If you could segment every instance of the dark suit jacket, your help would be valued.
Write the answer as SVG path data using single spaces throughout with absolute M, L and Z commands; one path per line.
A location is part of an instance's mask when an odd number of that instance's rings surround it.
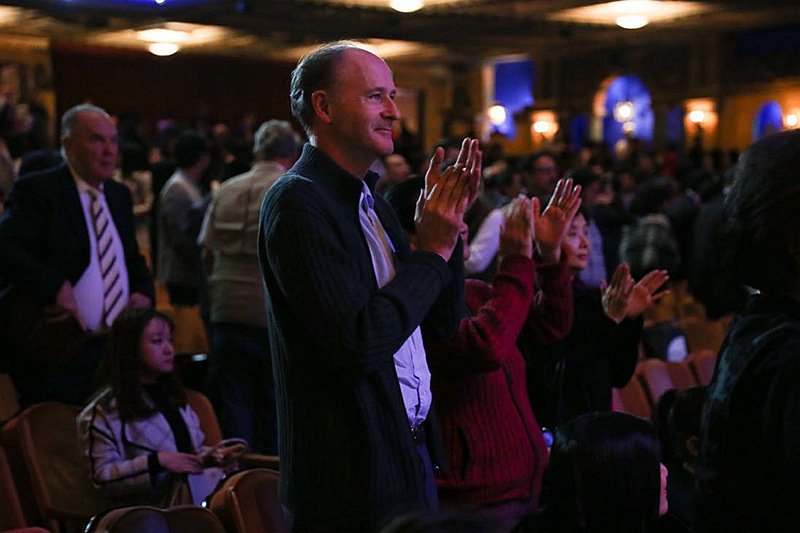
M 90 263 L 90 240 L 77 188 L 67 165 L 63 164 L 52 169 L 29 175 L 16 182 L 5 203 L 5 210 L 0 218 L 0 276 L 6 285 L 12 284 L 41 304 L 52 304 L 58 291 L 66 280 L 75 285 Z M 131 293 L 138 292 L 154 300 L 153 282 L 135 239 L 131 196 L 128 188 L 108 179 L 104 185 L 104 192 L 110 213 L 122 242 Z M 9 303 L 0 299 L 0 309 Z
M 295 517 L 295 531 L 374 531 L 394 516 L 424 508 L 423 472 L 407 420 L 393 356 L 420 323 L 427 339 L 452 335 L 464 310 L 463 262 L 459 245 L 449 265 L 433 252 L 412 252 L 394 212 L 382 198 L 375 197 L 375 210 L 396 250 L 397 276 L 383 288 L 378 288 L 369 251 L 358 218 L 358 202 L 363 182 L 343 170 L 320 151 L 307 144 L 298 163 L 267 192 L 262 209 L 258 252 L 267 290 L 268 321 L 278 404 L 282 499 Z M 433 410 L 426 421 L 428 443 L 434 462 L 441 464 L 441 447 Z M 377 176 L 371 174 L 366 181 L 372 187 Z

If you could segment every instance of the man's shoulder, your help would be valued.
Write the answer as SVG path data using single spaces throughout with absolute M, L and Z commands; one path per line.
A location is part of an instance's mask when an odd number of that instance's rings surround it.
M 325 199 L 325 190 L 312 178 L 290 170 L 281 176 L 267 192 L 264 198 L 263 209 L 286 208 L 301 208 L 310 202 L 314 203 Z
M 46 187 L 50 191 L 54 183 L 61 181 L 65 181 L 73 179 L 66 164 L 61 164 L 57 166 L 28 174 L 19 178 L 15 184 L 17 187 L 30 188 Z

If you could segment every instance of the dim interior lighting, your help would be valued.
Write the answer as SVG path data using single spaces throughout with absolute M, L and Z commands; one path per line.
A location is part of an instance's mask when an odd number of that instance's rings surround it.
M 785 118 L 785 123 L 787 127 L 793 128 L 797 126 L 798 124 L 798 116 L 795 114 L 788 114 Z
M 495 104 L 490 106 L 487 112 L 489 120 L 492 125 L 498 126 L 502 124 L 506 121 L 507 115 L 507 111 L 501 104 Z
M 614 117 L 617 122 L 625 123 L 629 121 L 633 118 L 634 112 L 634 108 L 633 103 L 629 101 L 621 102 L 616 104 L 613 111 Z
M 534 131 L 538 133 L 542 134 L 546 133 L 550 131 L 551 125 L 548 121 L 540 120 L 533 123 L 533 127 Z
M 181 43 L 186 41 L 189 36 L 187 32 L 162 28 L 153 28 L 155 29 L 144 30 L 137 32 L 137 37 L 140 41 L 159 43 Z
M 391 8 L 399 12 L 406 13 L 414 12 L 424 7 L 425 4 L 423 0 L 390 0 L 389 4 Z
M 176 43 L 162 42 L 158 42 L 149 44 L 148 49 L 151 53 L 157 56 L 169 56 L 174 54 L 179 51 L 180 45 Z
M 161 5 L 165 3 L 165 0 L 155 0 L 155 3 Z
M 640 14 L 631 14 L 627 15 L 621 15 L 616 18 L 616 24 L 624 29 L 639 29 L 647 25 L 650 21 L 647 16 Z
M 702 123 L 705 119 L 705 115 L 704 111 L 700 110 L 694 110 L 689 113 L 689 119 L 691 123 L 697 124 Z

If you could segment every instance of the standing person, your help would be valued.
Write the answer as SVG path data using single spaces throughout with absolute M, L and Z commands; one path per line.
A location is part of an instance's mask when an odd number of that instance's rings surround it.
M 697 472 L 702 495 L 701 520 L 708 531 L 797 531 L 797 505 L 800 500 L 800 265 L 800 212 L 797 208 L 800 197 L 800 131 L 792 130 L 768 136 L 749 147 L 739 160 L 726 204 L 729 231 L 725 242 L 729 252 L 729 268 L 738 283 L 758 290 L 736 314 L 722 346 L 703 411 L 701 445 L 701 467 Z
M 431 339 L 449 336 L 454 331 L 463 310 L 462 244 L 459 237 L 464 212 L 476 196 L 480 177 L 479 143 L 466 138 L 455 166 L 439 174 L 445 151 L 437 148 L 427 175 L 426 188 L 418 203 L 419 250 L 413 253 L 392 208 L 372 191 L 378 176 L 367 169 L 379 157 L 393 152 L 392 126 L 399 118 L 391 69 L 382 59 L 348 42 L 325 45 L 301 60 L 290 80 L 292 108 L 311 138 L 297 163 L 267 192 L 262 209 L 258 248 L 267 294 L 267 311 L 278 404 L 281 497 L 294 531 L 374 531 L 393 517 L 410 511 L 437 508 L 433 469 L 441 457 L 438 429 L 431 406 L 430 380 L 420 326 Z
M 175 146 L 177 169 L 161 190 L 158 203 L 157 280 L 165 285 L 173 306 L 194 306 L 198 304 L 201 272 L 196 240 L 197 233 L 192 234 L 188 214 L 192 205 L 203 198 L 200 183 L 211 163 L 211 146 L 208 140 L 199 133 L 191 130 L 180 135 Z
M 265 192 L 295 163 L 302 141 L 287 121 L 269 120 L 257 130 L 253 149 L 255 164 L 251 170 L 226 182 L 215 192 L 205 218 L 199 239 L 205 250 L 209 289 L 211 358 L 209 377 L 211 388 L 218 394 L 220 422 L 225 437 L 242 437 L 251 444 L 251 448 L 267 454 L 277 454 L 277 423 L 266 314 L 263 297 L 262 280 L 257 259 L 257 240 L 259 213 Z
M 436 480 L 442 507 L 478 510 L 482 514 L 496 517 L 510 527 L 526 512 L 535 508 L 547 459 L 546 444 L 529 402 L 525 382 L 525 362 L 515 343 L 523 327 L 543 343 L 562 339 L 572 327 L 572 300 L 570 274 L 564 263 L 559 262 L 561 242 L 580 203 L 579 188 L 571 189 L 571 183 L 558 182 L 554 195 L 544 214 L 540 215 L 538 199 L 516 198 L 505 210 L 505 220 L 500 236 L 498 271 L 491 284 L 472 279 L 466 280 L 465 294 L 470 316 L 462 319 L 456 335 L 444 341 L 425 343 L 432 374 L 432 388 L 436 398 L 445 452 L 450 468 Z M 423 185 L 421 177 L 413 179 L 390 190 L 386 199 L 395 208 L 414 245 L 413 203 Z M 534 281 L 538 276 L 540 288 L 535 288 Z
M 3 335 L 6 350 L 17 355 L 11 363 L 11 373 L 23 405 L 43 401 L 57 401 L 82 405 L 92 392 L 94 376 L 103 350 L 102 334 L 124 307 L 146 307 L 152 305 L 154 294 L 152 279 L 138 248 L 135 237 L 131 194 L 127 188 L 111 179 L 117 163 L 117 134 L 115 125 L 104 109 L 84 104 L 69 109 L 62 118 L 62 151 L 67 163 L 44 171 L 31 174 L 17 181 L 9 194 L 0 223 L 0 277 L 8 284 L 0 297 L 0 309 L 5 315 L 1 323 L 8 325 L 19 311 L 19 295 L 32 299 L 35 304 L 72 318 L 83 329 L 94 335 L 80 342 L 75 355 L 60 368 L 48 369 L 24 355 L 26 346 L 9 346 L 18 331 Z
M 607 287 L 604 281 L 600 289 L 589 288 L 577 276 L 588 265 L 590 256 L 594 251 L 589 243 L 587 221 L 584 213 L 578 210 L 562 243 L 564 259 L 572 277 L 574 300 L 574 324 L 571 332 L 561 341 L 555 344 L 541 345 L 523 333 L 520 344 L 528 364 L 528 390 L 533 411 L 541 424 L 550 428 L 562 425 L 570 419 L 587 412 L 611 410 L 612 387 L 623 387 L 632 376 L 638 359 L 638 343 L 643 325 L 642 312 L 665 293 L 654 296 L 655 291 L 669 279 L 666 271 L 653 270 L 635 284 L 626 264 L 619 265 Z

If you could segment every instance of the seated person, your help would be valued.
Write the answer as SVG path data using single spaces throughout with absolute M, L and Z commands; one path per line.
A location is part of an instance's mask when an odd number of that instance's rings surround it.
M 587 235 L 587 221 L 580 209 L 572 221 L 562 245 L 566 263 L 573 276 L 574 308 L 574 323 L 572 331 L 559 343 L 543 346 L 522 333 L 519 343 L 528 364 L 528 390 L 533 411 L 541 424 L 552 429 L 575 417 L 588 412 L 611 410 L 611 387 L 623 387 L 633 375 L 638 358 L 638 344 L 642 329 L 642 312 L 664 293 L 654 296 L 654 292 L 668 279 L 667 271 L 651 271 L 637 284 L 630 275 L 627 265 L 623 264 L 617 268 L 608 287 L 604 282 L 600 289 L 588 288 L 576 275 L 586 267 L 592 252 Z
M 559 340 L 570 330 L 572 315 L 569 273 L 559 261 L 561 241 L 580 203 L 580 189 L 562 181 L 543 215 L 539 214 L 538 199 L 517 198 L 506 210 L 505 223 L 500 236 L 500 268 L 491 285 L 475 279 L 467 280 L 465 290 L 469 317 L 461 320 L 457 334 L 446 341 L 424 343 L 432 376 L 431 387 L 442 429 L 443 445 L 450 469 L 437 478 L 440 506 L 449 508 L 480 509 L 481 514 L 494 516 L 513 525 L 521 515 L 535 507 L 547 458 L 546 445 L 527 398 L 525 383 L 525 363 L 514 342 L 523 326 L 544 342 Z M 413 246 L 416 240 L 413 229 L 413 206 L 424 184 L 420 178 L 397 186 L 388 192 L 387 199 L 397 210 Z M 533 261 L 534 233 L 542 261 Z M 541 277 L 542 291 L 535 291 L 534 280 L 537 274 Z
M 660 450 L 655 430 L 649 422 L 627 414 L 607 412 L 582 415 L 561 427 L 556 433 L 543 490 L 543 507 L 539 515 L 527 517 L 515 530 L 522 532 L 610 532 L 618 533 L 651 531 L 655 520 L 667 512 L 668 504 L 666 491 L 668 470 L 659 460 Z
M 150 308 L 131 308 L 122 312 L 112 324 L 107 352 L 100 369 L 103 386 L 77 418 L 85 456 L 91 462 L 91 473 L 101 509 L 117 506 L 150 505 L 165 507 L 171 504 L 190 503 L 200 504 L 211 492 L 224 474 L 218 464 L 224 461 L 223 457 L 202 455 L 210 449 L 202 445 L 204 438 L 197 415 L 187 403 L 186 394 L 174 371 L 174 352 L 171 342 L 173 325 L 168 317 Z M 187 480 L 191 494 L 191 500 L 184 489 Z

